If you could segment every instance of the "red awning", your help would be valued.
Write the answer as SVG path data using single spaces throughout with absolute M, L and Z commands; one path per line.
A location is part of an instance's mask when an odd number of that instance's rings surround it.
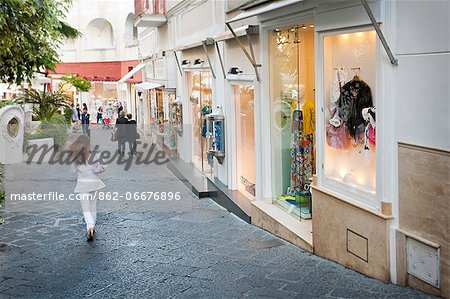
M 49 71 L 49 74 L 57 74 L 61 75 L 69 73 L 93 82 L 98 81 L 102 81 L 117 82 L 135 66 L 140 63 L 136 60 L 131 61 L 124 61 L 102 62 L 91 62 L 69 63 L 56 64 L 55 71 Z M 138 83 L 142 82 L 142 76 L 140 72 L 128 80 L 127 83 Z

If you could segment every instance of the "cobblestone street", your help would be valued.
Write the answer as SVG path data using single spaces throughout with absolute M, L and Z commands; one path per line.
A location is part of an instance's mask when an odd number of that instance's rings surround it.
M 85 228 L 79 202 L 7 202 L 4 217 L 5 223 L 0 226 L 0 298 L 151 298 L 239 298 L 243 297 L 302 298 L 428 298 L 429 296 L 412 289 L 386 284 L 364 276 L 335 263 L 313 255 L 258 228 L 242 221 L 209 199 L 198 199 L 163 165 L 134 165 L 126 172 L 123 166 L 113 162 L 102 176 L 107 190 L 120 193 L 153 191 L 164 192 L 181 192 L 181 201 L 136 201 L 98 202 L 97 234 L 94 242 L 86 243 Z M 6 165 L 6 189 L 8 193 L 57 192 L 68 194 L 73 191 L 76 178 L 65 165 L 23 165 Z M 109 131 L 92 128 L 92 139 L 100 148 L 114 151 L 117 145 L 109 140 Z

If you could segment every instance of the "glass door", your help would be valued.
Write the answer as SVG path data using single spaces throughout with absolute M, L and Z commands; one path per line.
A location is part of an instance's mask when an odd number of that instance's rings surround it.
M 254 111 L 254 85 L 240 85 L 232 85 L 234 97 L 236 122 L 235 133 L 236 131 L 237 164 L 237 182 L 238 190 L 248 198 L 253 199 L 255 195 L 256 169 L 255 156 L 255 144 Z
M 271 116 L 272 170 L 272 189 L 274 202 L 288 213 L 299 219 L 311 219 L 311 195 L 309 187 L 315 168 L 314 146 L 315 142 L 315 93 L 314 70 L 315 66 L 314 57 L 314 24 L 306 23 L 298 26 L 275 29 L 269 33 L 270 73 L 271 105 Z

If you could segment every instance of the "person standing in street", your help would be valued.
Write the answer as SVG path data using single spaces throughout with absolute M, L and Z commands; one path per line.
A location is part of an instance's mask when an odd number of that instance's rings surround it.
M 115 124 L 115 128 L 117 136 L 118 147 L 119 157 L 123 157 L 125 154 L 125 144 L 127 140 L 127 126 L 128 120 L 125 118 L 126 112 L 122 110 L 119 115 L 117 119 Z
M 127 125 L 127 140 L 129 144 L 130 154 L 130 156 L 135 155 L 137 155 L 137 145 L 136 141 L 137 137 L 137 121 L 132 119 L 132 114 L 128 113 L 127 116 L 128 120 Z
M 106 110 L 106 114 L 110 120 L 111 118 L 112 120 L 113 114 L 113 108 L 111 104 L 112 103 L 108 103 L 105 109 Z
M 87 108 L 83 108 L 83 112 L 81 116 L 81 119 L 82 133 L 87 136 L 90 137 L 90 114 L 87 113 Z
M 122 110 L 123 112 L 123 107 L 121 102 L 119 102 L 117 110 L 118 114 L 118 117 L 120 117 L 120 114 Z
M 100 155 L 92 151 L 90 145 L 90 138 L 85 135 L 80 135 L 73 144 L 71 144 L 69 148 L 71 167 L 71 172 L 77 174 L 77 182 L 74 191 L 80 200 L 87 231 L 87 241 L 92 241 L 96 232 L 97 203 L 95 193 L 99 190 L 103 189 L 105 185 L 102 180 L 98 177 L 98 174 L 104 172 L 105 168 L 104 164 L 100 159 Z
M 99 122 L 99 120 L 102 125 L 103 123 L 103 110 L 101 106 L 100 106 L 97 111 L 97 125 Z
M 79 104 L 76 104 L 76 108 L 78 120 L 81 120 L 81 116 L 82 112 L 80 108 Z

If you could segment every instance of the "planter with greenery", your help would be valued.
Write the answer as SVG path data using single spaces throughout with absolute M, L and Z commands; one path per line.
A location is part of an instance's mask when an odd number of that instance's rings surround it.
M 25 152 L 28 148 L 28 141 L 30 140 L 48 138 L 53 138 L 54 143 L 56 152 L 62 149 L 67 141 L 68 137 L 68 133 L 67 131 L 69 126 L 64 116 L 59 114 L 54 114 L 51 119 L 47 120 L 41 122 L 41 124 L 34 134 L 25 134 L 24 146 Z
M 67 123 L 70 124 L 71 124 L 73 112 L 73 109 L 68 107 L 64 108 L 64 116 L 66 120 Z
M 60 108 L 66 107 L 70 108 L 71 99 L 68 95 L 57 92 L 52 92 L 31 90 L 27 90 L 22 94 L 18 96 L 13 101 L 18 104 L 33 104 L 33 114 L 36 120 L 41 121 L 47 121 L 51 119 Z
M 5 100 L 7 101 L 0 101 L 0 109 L 4 107 L 5 107 L 9 106 L 14 105 L 14 101 L 10 100 Z

